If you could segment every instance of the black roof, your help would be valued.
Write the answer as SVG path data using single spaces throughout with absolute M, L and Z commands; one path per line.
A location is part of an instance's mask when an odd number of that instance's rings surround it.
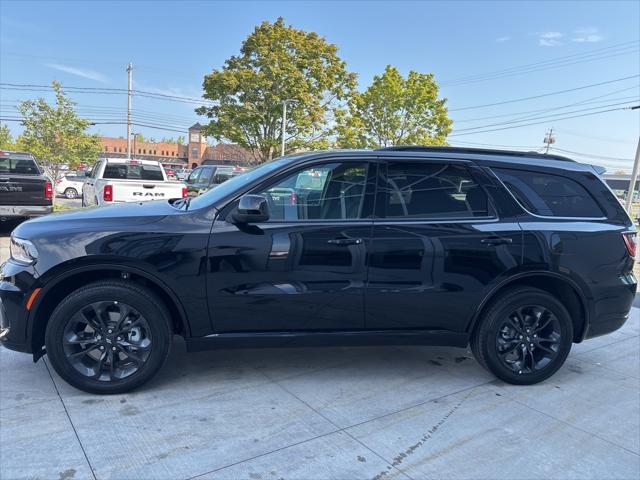
M 513 157 L 525 157 L 541 159 L 556 160 L 574 162 L 574 160 L 564 156 L 552 154 L 544 154 L 536 152 L 531 152 L 508 150 L 461 147 L 437 146 L 394 146 L 377 149 L 376 151 L 416 152 L 451 153 L 471 154 L 494 155 L 501 155 Z

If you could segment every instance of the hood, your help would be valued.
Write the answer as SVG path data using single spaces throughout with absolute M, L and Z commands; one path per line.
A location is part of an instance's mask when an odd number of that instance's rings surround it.
M 124 203 L 101 207 L 96 207 L 62 213 L 56 213 L 26 221 L 17 227 L 14 231 L 15 236 L 21 238 L 29 238 L 35 235 L 39 235 L 47 231 L 74 230 L 78 229 L 95 230 L 96 228 L 105 229 L 130 225 L 140 225 L 152 223 L 158 221 L 164 217 L 179 212 L 168 201 L 164 200 L 135 203 Z

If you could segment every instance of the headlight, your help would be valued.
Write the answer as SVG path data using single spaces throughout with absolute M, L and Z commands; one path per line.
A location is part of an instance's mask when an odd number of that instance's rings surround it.
M 10 244 L 10 255 L 12 259 L 20 263 L 31 265 L 37 261 L 38 257 L 38 252 L 34 244 L 30 241 L 18 238 L 12 236 Z

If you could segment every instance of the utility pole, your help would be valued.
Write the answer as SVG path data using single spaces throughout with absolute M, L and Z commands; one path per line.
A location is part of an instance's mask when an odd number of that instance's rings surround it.
M 628 190 L 627 197 L 625 203 L 625 209 L 629 214 L 632 205 L 635 188 L 636 183 L 638 175 L 638 171 L 640 166 L 640 138 L 639 136 L 634 162 L 632 173 Z
M 283 110 L 282 116 L 281 139 L 281 156 L 285 156 L 285 135 L 286 125 L 287 107 L 288 103 L 295 103 L 296 100 L 291 99 L 282 100 Z
M 545 135 L 543 142 L 546 144 L 545 154 L 548 154 L 550 148 L 552 144 L 554 144 L 556 140 L 554 135 L 553 132 L 553 128 L 551 128 Z
M 132 122 L 131 118 L 132 98 L 132 63 L 129 63 L 126 70 L 128 75 L 128 95 L 127 118 L 127 158 L 131 160 L 131 130 Z

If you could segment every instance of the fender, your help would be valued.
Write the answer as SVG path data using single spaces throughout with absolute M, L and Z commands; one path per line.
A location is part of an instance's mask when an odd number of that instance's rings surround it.
M 182 303 L 169 286 L 164 281 L 154 274 L 142 268 L 122 263 L 109 263 L 95 262 L 72 268 L 54 276 L 49 280 L 42 284 L 42 290 L 29 313 L 27 320 L 27 326 L 26 339 L 29 344 L 33 341 L 33 327 L 39 308 L 49 292 L 56 286 L 66 279 L 78 274 L 98 270 L 106 270 L 131 273 L 144 278 L 157 285 L 174 303 L 177 307 L 180 323 L 187 337 L 191 336 L 189 325 L 186 312 Z M 37 360 L 36 353 L 34 350 L 34 361 Z M 42 277 L 37 281 L 40 283 Z
M 590 312 L 589 308 L 589 304 L 583 290 L 577 282 L 568 276 L 554 272 L 542 270 L 535 270 L 533 271 L 521 272 L 513 275 L 505 279 L 496 285 L 487 293 L 482 301 L 476 309 L 467 327 L 466 332 L 471 334 L 479 319 L 480 314 L 485 307 L 494 297 L 499 291 L 507 287 L 514 282 L 530 277 L 538 277 L 543 276 L 552 277 L 567 283 L 576 292 L 585 313 L 585 320 L 583 330 L 579 337 L 581 342 L 588 330 Z

